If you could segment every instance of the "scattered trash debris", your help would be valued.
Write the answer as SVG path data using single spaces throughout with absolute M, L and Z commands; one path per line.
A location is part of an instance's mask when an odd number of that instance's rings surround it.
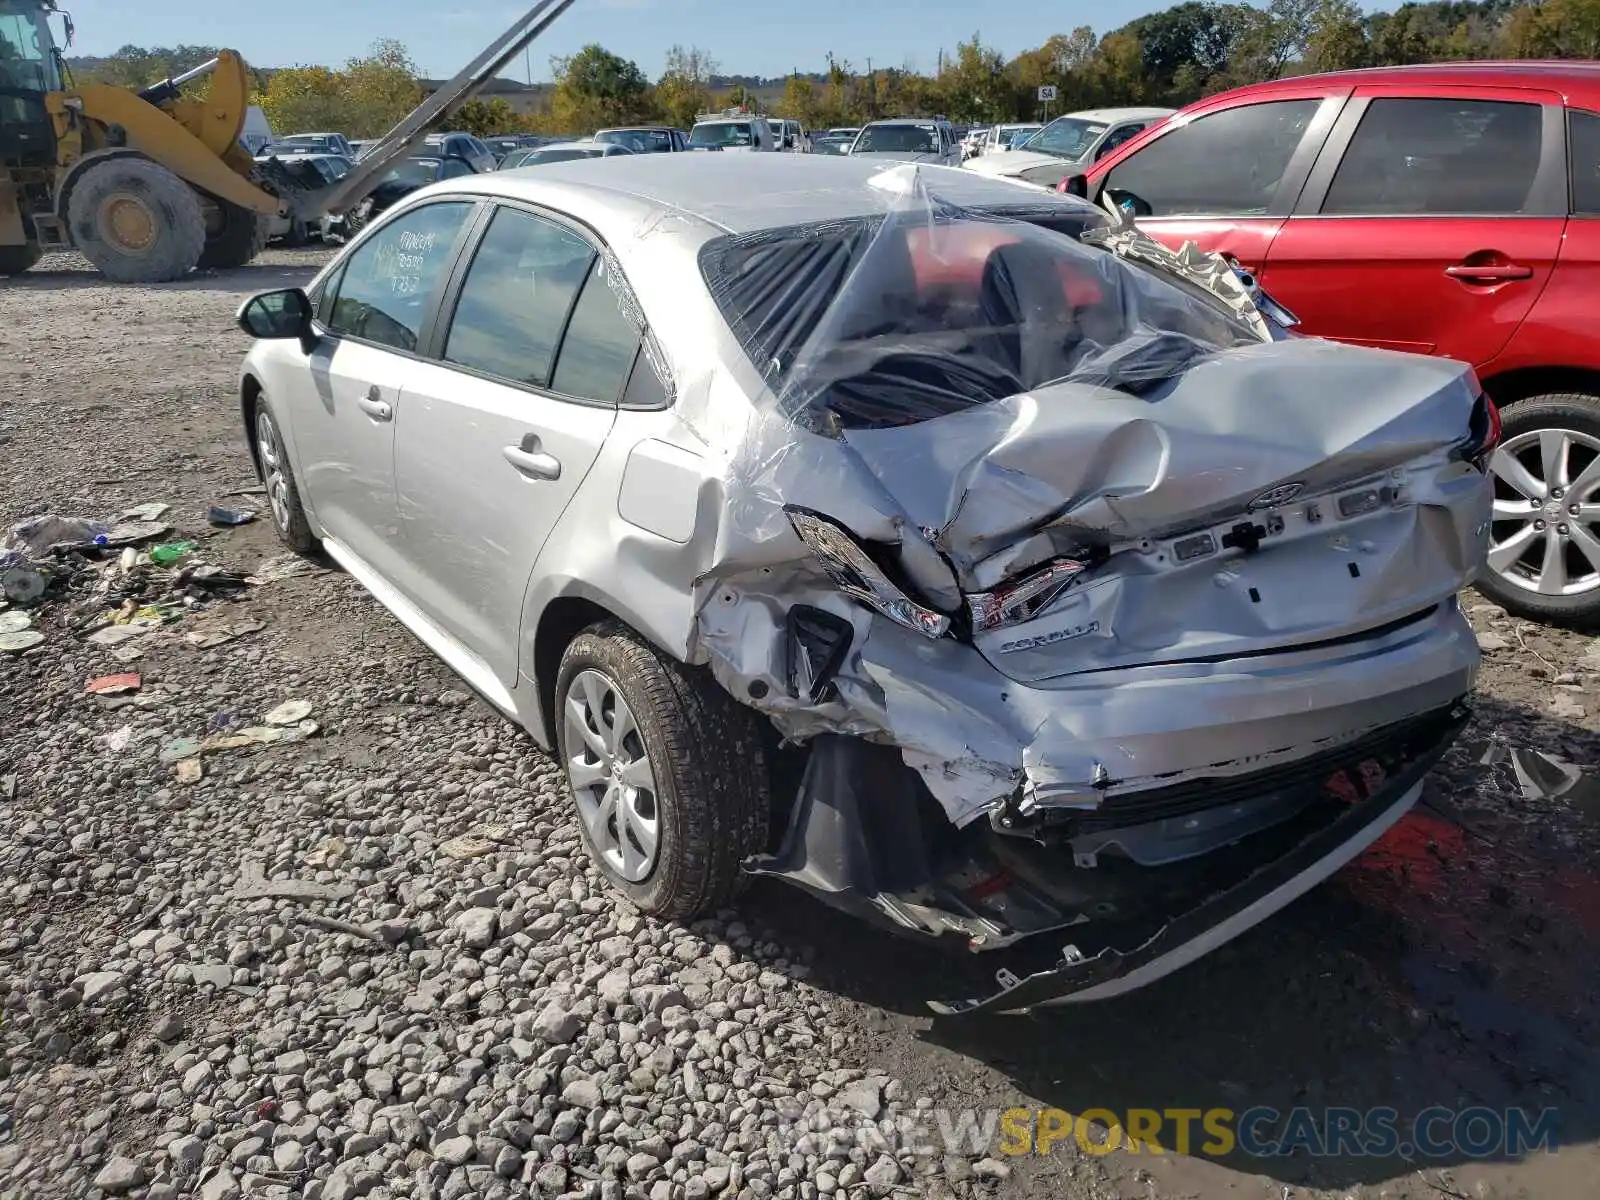
M 251 510 L 234 510 L 218 506 L 214 506 L 208 509 L 207 516 L 209 522 L 214 526 L 227 527 L 244 525 L 256 519 L 256 513 Z
M 303 700 L 291 700 L 279 705 L 266 715 L 264 719 L 268 726 L 287 726 L 297 724 L 309 716 L 312 711 L 312 704 Z
M 114 752 L 119 753 L 123 752 L 133 743 L 135 734 L 132 725 L 126 725 L 111 733 L 104 735 L 104 740 L 108 748 Z
M 440 851 L 451 858 L 468 859 L 482 857 L 494 852 L 499 845 L 510 840 L 511 832 L 507 826 L 495 824 L 479 826 L 465 833 L 440 844 Z
M 138 673 L 123 673 L 91 679 L 86 685 L 85 693 L 95 695 L 116 695 L 139 691 L 142 682 Z
M 119 522 L 133 521 L 148 522 L 155 522 L 170 510 L 171 505 L 161 502 L 147 502 L 126 510 L 119 515 Z
M 260 863 L 247 859 L 241 863 L 239 882 L 231 893 L 232 898 L 239 899 L 271 898 L 308 900 L 319 899 L 345 899 L 354 894 L 354 887 L 297 880 L 266 880 Z
M 248 581 L 259 586 L 313 573 L 321 570 L 304 557 L 293 553 L 286 553 L 265 560 L 248 576 Z
M 227 497 L 242 496 L 266 496 L 267 490 L 264 486 L 258 485 L 253 485 L 228 491 L 223 494 Z
M 0 571 L 0 588 L 8 601 L 19 604 L 31 604 L 40 599 L 48 588 L 49 578 L 38 568 L 26 562 L 16 562 Z
M 181 784 L 190 785 L 200 782 L 204 774 L 203 765 L 199 759 L 191 757 L 180 760 L 175 765 L 175 775 L 177 782 Z
M 57 548 L 86 544 L 94 545 L 97 539 L 107 538 L 112 528 L 104 523 L 80 517 L 65 517 L 54 514 L 45 514 L 14 524 L 6 540 L 7 548 L 20 551 L 31 558 L 42 558 L 54 552 Z
M 134 662 L 144 657 L 145 651 L 143 647 L 135 644 L 113 648 L 110 655 L 119 662 L 126 664 Z
M 248 577 L 241 573 L 226 571 L 213 565 L 198 565 L 193 567 L 187 567 L 180 571 L 173 581 L 174 587 L 180 589 L 190 584 L 209 590 L 213 590 L 244 587 Z
M 1512 749 L 1509 756 L 1512 767 L 1525 798 L 1532 800 L 1557 798 L 1569 792 L 1583 779 L 1582 771 L 1577 767 L 1542 751 L 1527 749 Z
M 113 624 L 96 630 L 88 636 L 87 641 L 101 646 L 114 647 L 133 639 L 147 635 L 154 626 L 146 623 L 131 623 L 121 625 Z
M 231 624 L 213 623 L 204 628 L 198 629 L 185 633 L 184 641 L 201 649 L 208 649 L 223 645 L 251 633 L 258 632 L 266 628 L 265 622 L 248 620 Z
M 20 653 L 40 644 L 45 640 L 44 635 L 35 630 L 22 630 L 15 632 L 0 634 L 0 652 L 13 653 Z
M 306 855 L 305 861 L 306 865 L 319 867 L 327 865 L 331 860 L 347 856 L 348 849 L 346 841 L 337 836 L 330 836 L 322 841 Z
M 30 628 L 32 624 L 32 619 L 27 613 L 19 611 L 7 611 L 0 614 L 0 634 L 16 632 Z
M 380 932 L 358 924 L 306 911 L 300 911 L 294 915 L 299 920 L 309 925 L 333 932 L 344 933 L 352 936 L 383 943 L 385 940 Z
M 169 566 L 175 563 L 194 548 L 195 543 L 187 541 L 161 544 L 151 548 L 149 554 L 150 560 L 158 565 Z
M 160 760 L 163 764 L 168 765 L 193 757 L 201 753 L 201 746 L 199 742 L 193 739 L 183 738 L 176 738 L 169 742 L 161 751 Z
M 172 527 L 167 523 L 156 521 L 133 521 L 113 526 L 103 538 L 95 538 L 93 544 L 112 548 L 136 545 L 156 539 L 170 532 Z

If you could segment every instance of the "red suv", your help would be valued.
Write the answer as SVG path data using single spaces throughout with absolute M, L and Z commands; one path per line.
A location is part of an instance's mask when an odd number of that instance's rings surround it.
M 1148 232 L 1175 246 L 1187 241 L 1232 256 L 1302 321 L 1300 332 L 1365 345 L 1454 357 L 1473 364 L 1488 394 L 1504 409 L 1504 441 L 1491 462 L 1497 485 L 1488 571 L 1479 589 L 1521 616 L 1573 624 L 1600 623 L 1600 64 L 1573 62 L 1478 62 L 1352 71 L 1279 80 L 1206 98 L 1126 143 L 1086 174 L 1062 180 L 1061 189 L 1121 206 Z

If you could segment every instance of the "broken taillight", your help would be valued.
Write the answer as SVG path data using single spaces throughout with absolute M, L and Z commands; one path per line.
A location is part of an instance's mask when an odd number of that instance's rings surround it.
M 1090 562 L 1084 559 L 1062 558 L 1051 562 L 1041 569 L 1017 581 L 1003 585 L 989 592 L 969 595 L 967 599 L 974 632 L 983 632 L 1021 623 L 1031 619 L 1067 591 Z
M 830 578 L 840 591 L 896 622 L 929 638 L 940 638 L 951 629 L 950 617 L 914 600 L 895 584 L 848 531 L 830 519 L 805 509 L 790 506 L 784 510 L 797 534 L 815 555 Z
M 1456 456 L 1472 463 L 1481 470 L 1487 470 L 1489 457 L 1501 442 L 1503 429 L 1501 416 L 1498 406 L 1486 393 L 1480 393 L 1471 416 L 1468 435 L 1457 447 Z

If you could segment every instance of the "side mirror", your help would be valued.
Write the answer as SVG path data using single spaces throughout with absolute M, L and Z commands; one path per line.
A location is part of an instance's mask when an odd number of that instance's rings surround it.
M 1063 192 L 1084 199 L 1088 199 L 1088 181 L 1086 175 L 1079 173 L 1065 177 L 1057 189 Z
M 314 340 L 312 325 L 313 310 L 307 294 L 299 287 L 261 293 L 247 300 L 238 312 L 237 319 L 240 328 L 253 337 L 260 339 L 278 339 L 299 338 L 304 344 Z

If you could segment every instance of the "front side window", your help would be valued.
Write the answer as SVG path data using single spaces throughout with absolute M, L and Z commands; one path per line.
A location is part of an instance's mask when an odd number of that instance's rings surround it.
M 539 387 L 549 387 L 556 351 L 574 301 L 589 272 L 595 253 L 588 242 L 555 222 L 514 209 L 503 208 L 496 213 L 473 258 L 458 299 L 445 348 L 445 360 L 517 383 Z
M 57 63 L 52 50 L 54 45 L 46 14 L 40 9 L 35 8 L 20 12 L 0 12 L 0 95 L 7 88 L 32 93 L 59 91 L 62 85 Z
M 464 202 L 430 204 L 404 213 L 375 232 L 348 258 L 328 320 L 330 330 L 404 351 L 415 351 L 424 317 L 435 290 L 450 268 L 458 235 L 473 206 Z
M 1380 215 L 1515 214 L 1525 211 L 1540 164 L 1542 113 L 1538 104 L 1442 98 L 1378 98 L 1370 102 L 1336 172 L 1321 210 L 1328 215 Z
M 1600 215 L 1600 115 L 1574 109 L 1569 116 L 1569 165 L 1572 211 L 1579 214 Z
M 1239 106 L 1203 116 L 1162 136 L 1114 167 L 1105 178 L 1106 189 L 1129 193 L 1149 206 L 1148 216 L 1161 217 L 1192 215 L 1264 215 L 1278 190 L 1285 171 L 1322 101 L 1309 98 Z

